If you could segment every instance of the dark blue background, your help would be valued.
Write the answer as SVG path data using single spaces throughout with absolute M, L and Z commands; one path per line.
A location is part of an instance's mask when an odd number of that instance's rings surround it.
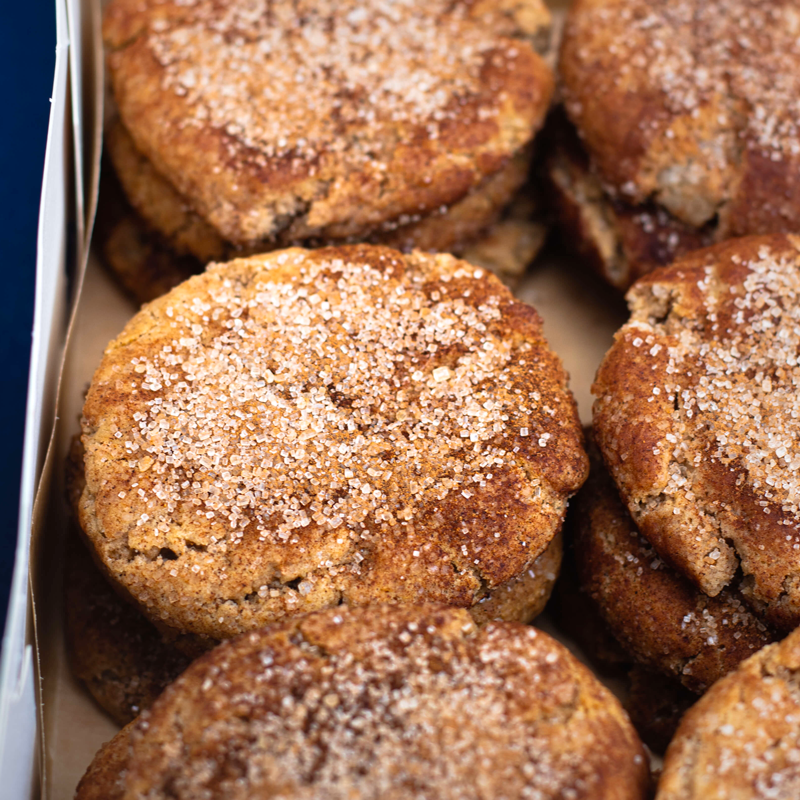
M 33 313 L 37 220 L 55 57 L 55 10 L 53 0 L 14 0 L 4 3 L 0 25 L 0 190 L 0 255 L 3 279 L 0 302 L 0 418 L 3 422 L 0 462 L 0 630 L 4 627 L 16 543 L 19 489 L 28 369 Z

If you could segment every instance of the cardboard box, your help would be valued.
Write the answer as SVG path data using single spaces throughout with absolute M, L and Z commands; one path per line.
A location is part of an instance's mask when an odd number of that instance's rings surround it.
M 90 235 L 97 198 L 103 112 L 103 61 L 99 30 L 100 0 L 57 0 L 57 55 L 40 216 L 35 321 L 21 496 L 19 541 L 0 674 L 0 773 L 3 777 L 2 797 L 15 798 L 38 797 L 67 800 L 98 748 L 118 731 L 116 724 L 99 709 L 68 669 L 63 637 L 61 555 L 67 523 L 62 474 L 67 446 L 78 427 L 83 394 L 104 348 L 136 310 L 90 252 Z M 596 368 L 625 316 L 622 302 L 563 257 L 551 257 L 539 263 L 516 294 L 536 306 L 545 321 L 545 334 L 572 374 L 572 387 L 585 423 L 591 416 L 589 388 Z

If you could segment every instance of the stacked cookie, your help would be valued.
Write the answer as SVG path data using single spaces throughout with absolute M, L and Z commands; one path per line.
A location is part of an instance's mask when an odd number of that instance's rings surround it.
M 639 276 L 699 246 L 747 234 L 790 232 L 800 229 L 800 112 L 795 101 L 800 91 L 800 54 L 796 3 L 785 0 L 714 3 L 692 0 L 678 4 L 663 0 L 576 0 L 569 11 L 559 63 L 566 113 L 579 134 L 582 145 L 561 140 L 550 160 L 549 172 L 564 212 L 562 217 L 570 237 L 607 280 L 624 290 Z
M 164 248 L 185 259 L 174 267 L 178 274 L 213 261 L 290 244 L 374 240 L 405 249 L 461 251 L 500 219 L 527 178 L 533 137 L 543 122 L 552 95 L 553 75 L 532 45 L 546 43 L 550 16 L 541 0 L 512 3 L 415 2 L 392 6 L 376 3 L 272 3 L 260 11 L 246 2 L 144 3 L 116 0 L 107 9 L 103 25 L 109 75 L 120 117 L 108 132 L 107 151 L 126 198 L 137 218 L 125 213 L 109 226 L 105 256 L 137 296 L 151 298 L 163 287 L 136 281 L 150 259 L 164 259 Z M 541 244 L 542 233 L 518 212 L 492 233 L 506 242 L 501 262 L 515 269 Z
M 633 317 L 619 332 L 595 379 L 594 434 L 610 477 L 598 463 L 578 500 L 574 552 L 581 583 L 624 651 L 635 661 L 675 678 L 699 694 L 745 658 L 799 624 L 796 584 L 800 560 L 800 519 L 794 497 L 798 430 L 795 411 L 800 345 L 800 238 L 775 235 L 734 240 L 692 254 L 638 281 L 627 295 Z
M 213 266 L 144 308 L 108 348 L 85 399 L 82 440 L 85 452 L 71 483 L 83 533 L 108 581 L 178 648 L 201 648 L 244 632 L 194 663 L 153 705 L 137 726 L 101 753 L 79 788 L 79 798 L 155 796 L 163 789 L 184 796 L 316 791 L 329 796 L 494 796 L 502 788 L 513 795 L 643 798 L 649 781 L 642 747 L 617 702 L 564 649 L 531 628 L 489 622 L 496 618 L 526 621 L 543 607 L 559 567 L 561 526 L 568 498 L 584 480 L 587 467 L 577 415 L 563 369 L 542 338 L 540 318 L 490 275 L 456 258 L 359 245 L 310 251 L 296 248 Z M 157 768 L 151 757 L 158 751 L 176 759 Z
M 406 255 L 383 247 L 362 245 L 315 250 L 290 249 L 214 266 L 143 309 L 108 348 L 87 395 L 83 421 L 83 454 L 73 471 L 73 504 L 93 556 L 116 592 L 143 613 L 140 638 L 159 632 L 174 647 L 193 656 L 223 639 L 288 617 L 341 604 L 444 602 L 468 608 L 479 624 L 495 619 L 529 621 L 543 608 L 558 572 L 561 555 L 560 531 L 568 499 L 584 480 L 587 468 L 580 428 L 564 370 L 543 339 L 540 318 L 485 271 L 449 256 Z M 99 696 L 91 654 L 81 657 L 86 641 L 114 638 L 110 618 L 129 619 L 104 596 L 94 604 L 108 610 L 95 634 L 84 614 L 72 623 L 79 673 Z M 115 717 L 125 720 L 137 704 L 119 676 L 124 702 L 110 703 Z M 155 661 L 169 660 L 159 645 Z

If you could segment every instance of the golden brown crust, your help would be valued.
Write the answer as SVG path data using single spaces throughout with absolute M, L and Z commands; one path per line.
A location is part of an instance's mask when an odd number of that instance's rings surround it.
M 624 291 L 640 277 L 690 251 L 712 243 L 715 230 L 710 226 L 697 230 L 676 219 L 652 202 L 636 206 L 627 204 L 608 195 L 599 178 L 591 169 L 588 158 L 571 125 L 564 120 L 558 120 L 549 131 L 546 162 L 544 170 L 564 243 L 579 254 L 599 274 L 612 285 Z
M 666 754 L 663 773 L 658 787 L 656 800 L 791 800 L 800 794 L 800 661 L 800 631 L 795 631 L 782 642 L 766 647 L 741 664 L 738 669 L 714 685 L 685 716 Z
M 123 800 L 125 773 L 128 757 L 130 733 L 134 726 L 131 722 L 99 750 L 77 787 L 74 800 Z
M 800 286 L 800 239 L 776 235 L 735 240 L 698 252 L 640 280 L 627 295 L 633 318 L 618 334 L 596 377 L 594 427 L 603 456 L 638 527 L 660 554 L 708 594 L 715 595 L 736 580 L 737 568 L 745 574 L 739 588 L 757 612 L 776 626 L 789 630 L 800 621 L 800 578 L 797 568 L 800 539 L 795 475 L 800 466 L 794 456 L 800 436 L 795 418 L 798 293 Z
M 754 652 L 775 639 L 774 635 L 749 611 L 738 592 L 725 590 L 713 598 L 708 597 L 664 563 L 636 529 L 595 449 L 591 446 L 592 469 L 589 479 L 576 499 L 573 552 L 582 589 L 591 597 L 614 636 L 636 661 L 676 678 L 690 690 L 700 693 Z
M 126 779 L 126 798 L 146 798 L 315 796 L 333 798 L 470 798 L 505 797 L 644 798 L 648 777 L 642 747 L 617 701 L 566 649 L 536 629 L 507 623 L 476 629 L 465 610 L 427 606 L 329 610 L 240 637 L 198 660 L 161 698 L 134 732 Z
M 560 529 L 568 498 L 584 480 L 586 469 L 581 432 L 563 369 L 542 338 L 540 317 L 483 271 L 453 258 L 361 246 L 308 251 L 295 249 L 214 266 L 143 309 L 109 347 L 88 393 L 83 420 L 87 486 L 81 501 L 81 524 L 112 579 L 125 587 L 155 624 L 222 639 L 289 614 L 345 603 L 441 601 L 469 607 L 531 566 Z
M 245 247 L 282 234 L 284 241 L 359 236 L 405 214 L 424 214 L 458 200 L 530 141 L 544 118 L 552 90 L 552 74 L 526 41 L 516 15 L 487 6 L 474 15 L 470 3 L 421 2 L 389 12 L 354 2 L 299 5 L 285 1 L 271 3 L 269 13 L 252 17 L 245 3 L 163 3 L 116 0 L 107 9 L 104 26 L 110 76 L 122 120 L 142 153 L 208 223 L 225 239 Z
M 800 229 L 800 148 L 796 145 L 800 115 L 795 102 L 800 90 L 800 52 L 796 45 L 800 22 L 795 3 L 790 0 L 737 0 L 723 4 L 692 0 L 676 4 L 670 0 L 578 0 L 571 7 L 565 31 L 560 61 L 567 112 L 576 124 L 605 183 L 622 198 L 637 205 L 651 199 L 691 226 L 718 223 L 718 239 L 751 233 L 791 231 Z

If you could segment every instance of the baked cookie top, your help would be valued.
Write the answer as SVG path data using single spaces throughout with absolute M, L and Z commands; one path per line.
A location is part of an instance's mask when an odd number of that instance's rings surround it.
M 743 234 L 800 230 L 800 37 L 800 13 L 794 0 L 732 0 L 723 3 L 691 0 L 576 0 L 568 16 L 560 62 L 567 111 L 578 127 L 594 162 L 610 190 L 637 204 L 652 198 L 682 221 L 697 226 L 716 221 L 721 238 Z
M 800 631 L 794 631 L 784 641 L 764 648 L 741 664 L 739 668 L 715 684 L 685 715 L 665 756 L 664 768 L 655 800 L 792 800 L 800 795 L 800 702 L 797 689 L 800 676 Z
M 632 319 L 620 330 L 597 375 L 595 386 L 594 429 L 603 456 L 636 523 L 658 552 L 710 596 L 735 583 L 756 611 L 775 625 L 788 630 L 800 623 L 800 412 L 797 389 L 800 376 L 800 237 L 776 235 L 735 240 L 696 252 L 638 281 L 628 294 Z
M 124 798 L 176 798 L 315 797 L 340 798 L 486 798 L 490 797 L 585 798 L 644 798 L 649 778 L 643 749 L 619 703 L 565 648 L 535 629 L 512 623 L 493 624 L 478 630 L 465 610 L 430 606 L 333 609 L 245 635 L 223 645 L 195 662 L 162 696 L 132 733 Z
M 677 679 L 690 690 L 700 693 L 750 655 L 776 638 L 746 605 L 738 591 L 726 588 L 715 597 L 708 597 L 663 561 L 638 531 L 619 496 L 595 449 L 590 447 L 591 475 L 576 499 L 573 520 L 573 552 L 582 589 L 596 604 L 605 622 L 623 647 L 638 663 L 647 665 Z
M 143 155 L 223 238 L 242 246 L 283 235 L 285 242 L 318 237 L 338 239 L 363 235 L 386 222 L 435 210 L 460 198 L 529 141 L 543 121 L 552 93 L 552 74 L 528 42 L 549 23 L 549 12 L 540 0 L 489 2 L 482 0 L 407 0 L 401 3 L 353 0 L 251 2 L 247 0 L 113 0 L 105 14 L 104 33 L 111 81 L 123 122 Z
M 86 484 L 80 503 L 81 524 L 107 570 L 156 624 L 222 639 L 290 614 L 345 603 L 440 601 L 468 607 L 528 568 L 559 531 L 567 501 L 585 479 L 587 465 L 575 406 L 562 365 L 543 339 L 540 317 L 486 272 L 448 255 L 403 254 L 387 248 L 363 245 L 315 250 L 292 249 L 213 266 L 142 309 L 109 347 L 88 391 L 83 420 Z

